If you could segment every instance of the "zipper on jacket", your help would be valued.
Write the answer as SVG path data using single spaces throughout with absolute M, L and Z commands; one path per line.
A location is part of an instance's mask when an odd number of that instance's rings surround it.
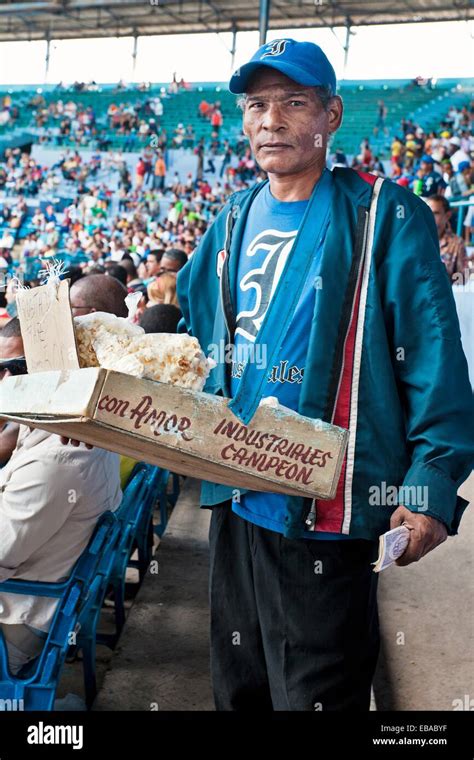
M 316 521 L 316 500 L 312 499 L 309 510 L 305 519 L 305 529 L 309 531 L 313 531 L 315 527 Z
M 226 295 L 224 292 L 224 286 L 228 279 L 228 271 L 230 252 L 231 233 L 235 218 L 232 207 L 229 211 L 226 220 L 226 236 L 224 244 L 225 257 L 220 278 L 220 291 L 221 305 L 229 343 L 233 343 L 234 336 L 233 335 L 229 323 L 228 316 L 231 310 L 232 306 L 228 301 L 230 297 L 230 293 Z

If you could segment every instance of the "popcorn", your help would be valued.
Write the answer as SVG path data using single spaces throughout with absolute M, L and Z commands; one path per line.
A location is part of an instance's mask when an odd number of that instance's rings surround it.
M 127 351 L 131 338 L 145 334 L 142 328 L 131 323 L 126 319 L 104 312 L 95 312 L 74 318 L 75 329 L 77 341 L 80 367 L 92 367 L 107 366 L 109 350 L 114 357 L 116 351 L 122 352 Z
M 186 334 L 173 334 L 165 333 L 145 334 L 141 328 L 113 315 L 98 312 L 75 319 L 76 333 L 80 366 L 99 366 L 141 378 L 146 378 L 198 391 L 202 390 L 210 371 L 215 364 L 212 359 L 206 359 L 197 339 Z

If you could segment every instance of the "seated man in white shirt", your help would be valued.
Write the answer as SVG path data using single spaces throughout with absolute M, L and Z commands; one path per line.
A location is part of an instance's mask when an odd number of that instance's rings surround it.
M 11 578 L 49 582 L 56 582 L 67 578 L 73 566 L 87 545 L 98 519 L 103 512 L 116 509 L 121 501 L 118 455 L 98 448 L 89 449 L 83 444 L 76 448 L 62 446 L 59 436 L 21 425 L 16 446 L 9 461 L 0 471 L 0 582 Z M 5 593 L 0 591 L 0 627 L 6 642 L 10 671 L 16 675 L 23 666 L 40 653 L 57 605 L 58 600 Z M 19 322 L 9 323 L 9 336 L 3 337 L 0 329 L 0 363 L 3 375 L 27 373 Z M 16 329 L 17 335 L 12 337 L 12 327 Z

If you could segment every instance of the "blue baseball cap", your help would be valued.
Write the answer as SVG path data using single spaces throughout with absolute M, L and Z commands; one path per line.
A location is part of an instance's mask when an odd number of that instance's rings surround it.
M 263 65 L 277 70 L 296 82 L 305 86 L 325 86 L 330 88 L 333 95 L 335 94 L 337 85 L 335 72 L 327 57 L 319 46 L 310 42 L 299 42 L 289 38 L 274 40 L 260 47 L 249 62 L 239 68 L 232 76 L 229 83 L 229 89 L 231 93 L 240 94 L 246 92 L 249 81 L 255 70 Z
M 421 158 L 421 162 L 432 164 L 434 164 L 434 160 L 432 156 L 428 154 L 423 154 Z

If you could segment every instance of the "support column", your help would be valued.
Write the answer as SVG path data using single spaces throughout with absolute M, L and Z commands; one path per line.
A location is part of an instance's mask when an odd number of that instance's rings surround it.
M 135 72 L 136 68 L 136 64 L 138 48 L 138 37 L 136 31 L 134 33 L 133 40 L 132 63 L 132 80 L 134 81 Z
M 232 40 L 230 54 L 231 52 L 231 70 L 233 73 L 234 69 L 235 62 L 236 44 L 237 26 L 234 24 L 232 28 Z
M 344 47 L 344 57 L 343 76 L 343 80 L 345 77 L 346 69 L 348 61 L 349 50 L 350 46 L 350 38 L 352 34 L 351 30 L 351 26 L 350 19 L 346 19 L 346 37 Z
M 271 0 L 260 0 L 259 11 L 259 46 L 265 45 L 266 40 L 270 11 L 270 4 Z
M 50 59 L 50 38 L 49 33 L 48 31 L 46 38 L 46 45 L 45 66 L 44 82 L 46 85 L 48 76 Z

